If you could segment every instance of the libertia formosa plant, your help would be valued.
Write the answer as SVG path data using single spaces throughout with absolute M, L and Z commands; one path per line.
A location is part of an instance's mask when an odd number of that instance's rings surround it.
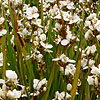
M 0 100 L 99 100 L 100 98 L 100 0 L 94 1 L 96 0 L 0 0 Z

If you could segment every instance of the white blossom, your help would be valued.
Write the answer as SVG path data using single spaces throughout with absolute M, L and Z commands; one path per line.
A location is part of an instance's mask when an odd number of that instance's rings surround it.
M 1 51 L 0 56 L 0 66 L 3 66 L 3 53 Z
M 1 17 L 0 20 L 0 25 L 3 24 L 4 20 L 5 20 L 4 17 Z
M 96 24 L 94 26 L 95 29 L 98 29 L 96 30 L 100 32 L 100 20 L 98 20 Z
M 67 39 L 63 39 L 61 42 L 62 47 L 63 46 L 66 46 L 69 42 Z
M 71 64 L 68 64 L 65 69 L 65 75 L 67 75 L 72 74 L 70 75 L 74 76 L 76 70 L 75 65 Z
M 100 69 L 99 69 L 95 66 L 94 65 L 90 68 L 92 68 L 91 73 L 94 74 L 98 75 L 100 73 Z
M 66 93 L 66 99 L 68 99 L 72 96 L 70 94 Z
M 89 59 L 89 67 L 92 67 L 94 65 L 95 61 L 91 59 Z
M 41 81 L 37 79 L 34 79 L 33 81 L 33 85 L 34 89 L 38 90 L 43 86 L 41 85 L 47 84 L 48 80 L 47 82 L 46 78 L 42 79 Z
M 17 80 L 17 75 L 15 71 L 10 70 L 6 70 L 6 77 L 10 80 Z
M 15 88 L 13 91 L 9 90 L 7 94 L 8 98 L 12 99 L 16 98 L 20 98 L 21 96 L 21 91 L 17 91 Z
M 2 36 L 6 34 L 7 32 L 7 30 L 6 29 L 2 29 L 1 31 L 0 29 L 0 36 Z
M 93 37 L 93 32 L 90 30 L 88 30 L 85 34 L 85 39 L 87 40 L 91 38 L 92 35 Z
M 60 92 L 58 91 L 54 94 L 56 94 L 55 99 L 56 100 L 56 99 L 60 100 L 64 99 L 65 95 L 65 92 L 58 93 Z
M 79 3 L 84 3 L 86 1 L 84 0 L 79 0 Z
M 88 76 L 87 80 L 89 85 L 94 85 L 94 81 L 93 83 L 94 80 L 92 76 Z
M 46 39 L 46 35 L 45 34 L 41 34 L 40 36 L 40 40 L 43 41 L 47 40 Z
M 96 37 L 98 40 L 99 42 L 100 40 L 100 35 L 97 35 Z
M 89 30 L 94 30 L 93 25 L 92 26 L 91 21 L 87 20 L 85 22 L 85 27 L 89 27 L 91 29 Z
M 71 83 L 67 84 L 67 89 L 69 92 L 72 88 L 72 85 L 70 84 Z
M 97 84 L 98 86 L 98 78 L 96 76 L 94 80 L 96 86 Z
M 88 46 L 85 50 L 87 55 L 91 54 L 89 53 L 94 54 L 97 50 L 95 45 L 94 45 L 90 46 L 91 47 Z
M 43 46 L 45 49 L 51 49 L 53 46 L 52 45 L 47 43 L 45 45 L 45 43 L 41 41 L 40 43 L 42 47 Z
M 83 68 L 86 67 L 87 63 L 88 60 L 84 58 L 81 60 L 81 65 Z

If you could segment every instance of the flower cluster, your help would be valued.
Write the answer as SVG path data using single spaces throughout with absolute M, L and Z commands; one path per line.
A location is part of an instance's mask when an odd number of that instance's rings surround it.
M 33 95 L 36 96 L 40 94 L 44 94 L 42 93 L 45 92 L 47 90 L 46 85 L 47 87 L 47 83 L 48 81 L 46 79 L 47 78 L 42 79 L 41 81 L 37 79 L 34 79 L 33 82 L 33 87 L 35 91 L 34 91 Z
M 99 80 L 100 72 L 100 63 L 97 68 L 95 65 L 92 65 L 91 70 L 90 74 L 91 73 L 88 77 L 87 80 L 89 85 L 92 85 L 94 89 L 95 92 L 96 90 L 96 92 L 99 96 L 99 91 L 100 93 L 99 89 L 100 81 L 99 83 L 100 78 Z
M 21 97 L 21 95 L 24 91 L 24 86 L 18 84 L 18 78 L 17 80 L 18 77 L 15 71 L 10 70 L 6 70 L 6 74 L 5 79 L 6 80 L 0 79 L 0 83 L 2 86 L 0 90 L 0 98 L 3 100 L 7 100 L 7 98 L 12 99 L 16 99 Z M 21 88 L 21 90 L 17 90 L 18 86 L 22 87 Z

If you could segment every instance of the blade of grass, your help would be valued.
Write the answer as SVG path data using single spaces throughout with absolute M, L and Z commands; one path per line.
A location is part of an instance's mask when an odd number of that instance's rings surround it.
M 76 67 L 76 70 L 73 83 L 72 89 L 70 95 L 71 93 L 71 97 L 70 100 L 75 100 L 76 93 L 78 80 L 80 72 L 81 62 L 81 60 L 82 50 L 81 53 Z
M 87 82 L 86 81 L 86 85 L 85 88 L 86 86 L 85 91 L 85 100 L 90 100 L 90 95 L 89 86 Z
M 17 69 L 14 67 L 16 66 L 15 61 L 16 61 L 14 57 L 14 51 L 11 45 L 10 38 L 9 28 L 8 25 L 6 17 L 5 10 L 4 6 L 2 7 L 3 9 L 3 13 L 5 20 L 5 25 L 7 32 L 7 40 L 8 44 L 7 47 L 8 56 L 10 63 L 9 61 L 11 69 L 13 70 Z
M 18 26 L 16 14 L 14 9 L 13 7 L 13 12 L 10 5 L 10 2 L 9 4 L 9 8 L 11 16 L 11 20 L 14 32 L 14 37 L 16 37 L 15 40 L 15 44 L 17 48 L 17 51 L 19 55 L 19 57 L 21 57 L 21 53 L 23 50 L 24 57 L 27 57 L 25 56 L 27 52 L 25 49 L 25 46 L 19 34 L 17 34 L 18 30 Z M 31 67 L 32 66 L 28 66 L 31 64 L 27 63 L 26 63 L 29 70 L 28 69 L 29 73 L 29 76 L 31 77 L 28 78 L 31 82 L 33 77 L 34 79 L 34 75 L 33 70 Z M 24 78 L 23 74 L 24 72 L 23 68 L 21 68 L 21 59 L 19 59 L 19 64 L 20 62 L 19 66 L 20 64 L 20 71 L 22 74 L 21 73 L 22 78 Z M 20 44 L 21 44 L 22 50 L 22 51 L 20 50 L 19 49 Z M 29 83 L 31 84 L 30 87 L 32 84 L 32 82 Z M 25 80 L 25 79 L 21 79 L 24 80 Z M 17 41 L 17 45 L 16 43 Z M 32 70 L 30 70 L 31 68 Z M 18 42 L 19 41 L 21 42 Z M 19 44 L 19 45 L 18 46 L 18 44 Z
M 100 10 L 100 0 L 98 0 L 98 5 L 99 3 L 97 10 L 96 14 L 97 14 L 98 17 L 98 13 Z
M 41 0 L 41 25 L 45 26 L 44 25 L 44 21 L 43 16 L 43 0 Z
M 2 78 L 6 77 L 5 76 L 6 66 L 7 68 L 6 64 L 7 66 L 6 62 L 7 64 L 6 59 L 6 36 L 5 36 L 3 37 L 2 38 L 2 44 L 3 56 L 3 63 L 2 74 Z

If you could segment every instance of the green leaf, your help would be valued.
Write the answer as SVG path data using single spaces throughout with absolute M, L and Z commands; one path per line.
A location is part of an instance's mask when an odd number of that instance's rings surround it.
M 81 63 L 81 59 L 82 51 L 81 53 L 76 67 L 76 70 L 73 83 L 72 89 L 70 95 L 71 93 L 71 97 L 70 100 L 75 100 L 76 93 L 78 80 L 80 72 Z

